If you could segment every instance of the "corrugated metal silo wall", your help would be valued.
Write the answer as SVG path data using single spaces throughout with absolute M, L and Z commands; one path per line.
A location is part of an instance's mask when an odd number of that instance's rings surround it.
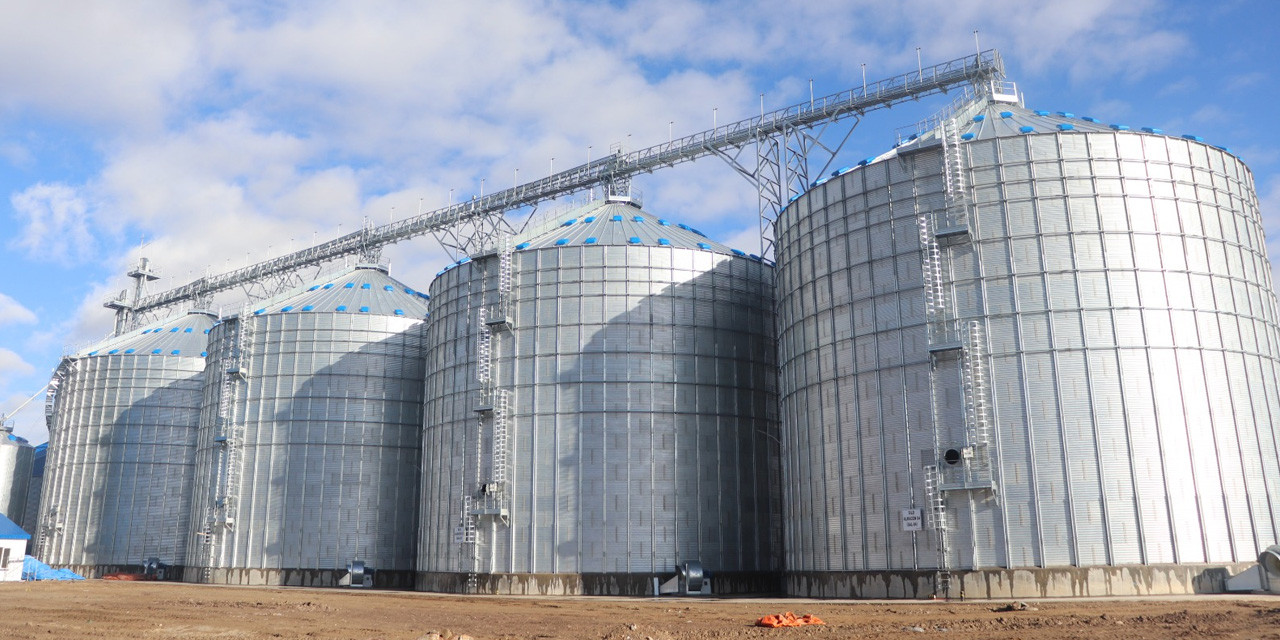
M 994 430 L 992 452 L 997 490 L 947 493 L 950 568 L 959 569 L 1248 562 L 1277 538 L 1280 504 L 1277 422 L 1280 418 L 1280 335 L 1263 231 L 1250 171 L 1233 156 L 1203 143 L 1157 135 L 1065 132 L 973 141 L 965 145 L 976 210 L 972 240 L 942 248 L 942 271 L 949 303 L 960 318 L 979 320 L 986 329 Z M 785 211 L 778 224 L 782 417 L 788 453 L 786 563 L 794 593 L 837 594 L 821 572 L 908 572 L 939 567 L 934 531 L 904 532 L 899 510 L 927 506 L 924 467 L 937 431 L 944 442 L 964 419 L 963 400 L 949 372 L 935 372 L 940 390 L 932 401 L 917 212 L 943 208 L 942 154 L 934 149 L 878 162 L 811 190 Z
M 233 319 L 216 326 L 210 335 L 210 376 L 204 390 L 205 408 L 201 415 L 190 554 L 193 559 L 185 580 L 243 584 L 337 585 L 349 562 L 359 560 L 376 571 L 378 586 L 410 586 L 416 545 L 425 324 L 417 319 L 366 314 L 314 312 L 247 316 L 248 332 L 239 332 L 241 320 Z M 226 373 L 237 340 L 244 339 L 243 378 Z M 219 505 L 234 503 L 235 517 L 230 526 L 220 516 Z M 224 415 L 231 444 L 219 442 Z
M 164 355 L 101 355 L 64 361 L 66 374 L 58 391 L 47 456 L 36 541 L 37 557 L 54 567 L 67 567 L 90 577 L 132 566 L 137 567 L 153 556 L 172 566 L 184 565 L 196 428 L 199 412 L 205 359 Z
M 6 433 L 0 431 L 0 514 L 3 514 L 15 523 L 22 523 L 25 518 L 28 488 L 31 480 L 31 468 L 34 450 L 31 446 L 9 440 Z
M 782 548 L 771 267 L 743 258 L 673 247 L 566 246 L 516 252 L 513 329 L 496 331 L 493 344 L 496 387 L 511 393 L 507 458 L 512 499 L 509 525 L 494 517 L 477 517 L 477 542 L 473 547 L 460 536 L 465 496 L 479 504 L 493 467 L 492 426 L 480 427 L 477 373 L 478 309 L 497 286 L 498 257 L 481 259 L 448 271 L 433 283 L 423 460 L 424 488 L 418 588 L 429 590 L 464 590 L 467 573 L 477 573 L 480 592 L 565 593 L 651 593 L 651 576 L 673 576 L 677 562 L 697 560 L 716 575 L 717 591 L 776 589 Z
M 37 534 L 37 527 L 41 495 L 42 493 L 47 445 L 41 445 L 35 452 L 33 459 L 33 472 L 29 482 L 23 521 L 20 523 L 23 529 L 34 536 Z M 34 552 L 34 544 L 28 548 Z

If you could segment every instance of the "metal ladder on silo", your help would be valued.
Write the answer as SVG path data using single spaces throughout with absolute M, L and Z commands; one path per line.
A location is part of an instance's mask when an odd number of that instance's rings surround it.
M 238 488 L 242 453 L 243 426 L 237 424 L 234 404 L 236 395 L 235 387 L 247 379 L 247 353 L 251 348 L 254 331 L 246 315 L 247 307 L 238 317 L 233 343 L 229 346 L 230 357 L 222 372 L 223 377 L 218 414 L 218 428 L 214 440 L 222 451 L 215 453 L 221 459 L 219 471 L 215 478 L 211 493 L 213 500 L 207 511 L 206 521 L 201 534 L 207 549 L 207 561 L 202 573 L 204 582 L 210 581 L 218 558 L 218 544 L 223 533 L 228 529 L 233 529 L 237 515 Z
M 934 597 L 949 598 L 951 577 L 949 568 L 946 502 L 945 492 L 941 488 L 941 475 L 937 465 L 927 465 L 925 469 L 928 523 L 930 529 L 934 531 L 938 550 L 939 565 L 935 577 Z
M 970 201 L 966 187 L 964 153 L 961 143 L 960 132 L 961 125 L 957 119 L 950 118 L 942 121 L 941 144 L 942 142 L 946 212 L 946 218 L 941 227 L 946 234 L 954 234 L 967 233 L 969 224 Z
M 965 342 L 963 368 L 963 385 L 967 423 L 967 435 L 972 452 L 968 465 L 967 485 L 973 488 L 990 488 L 995 493 L 990 457 L 990 442 L 991 422 L 989 392 L 990 386 L 986 362 L 987 342 L 983 322 L 970 320 Z

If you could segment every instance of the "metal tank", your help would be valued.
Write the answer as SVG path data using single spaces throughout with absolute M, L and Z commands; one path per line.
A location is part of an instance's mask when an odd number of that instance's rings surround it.
M 349 563 L 361 562 L 372 571 L 377 586 L 411 585 L 417 521 L 426 296 L 389 277 L 385 268 L 362 264 L 245 311 L 215 326 L 210 337 L 210 375 L 206 382 L 200 424 L 189 564 L 184 580 L 214 583 L 335 586 L 344 578 Z
M 69 568 L 90 578 L 114 571 L 135 570 L 153 557 L 170 566 L 182 566 L 186 560 L 185 547 L 195 447 L 208 332 L 215 318 L 206 312 L 192 312 L 147 325 L 64 358 L 55 374 L 49 402 L 49 440 L 35 538 L 36 557 L 53 566 Z
M 25 531 L 34 537 L 37 533 L 37 529 L 40 501 L 42 491 L 48 444 L 47 442 L 34 447 L 30 477 L 27 492 L 24 516 L 20 524 Z
M 803 596 L 1047 596 L 1219 591 L 1228 572 L 1277 541 L 1280 507 L 1277 421 L 1280 417 L 1280 345 L 1275 298 L 1252 175 L 1236 155 L 1199 139 L 1022 107 L 998 91 L 878 157 L 820 181 L 781 212 L 777 225 L 782 416 L 786 474 L 786 591 Z
M 771 264 L 704 238 L 699 231 L 644 212 L 627 198 L 612 198 L 551 221 L 490 252 L 451 265 L 432 282 L 433 312 L 428 332 L 428 374 L 423 456 L 422 519 L 417 584 L 419 590 L 486 593 L 654 594 L 654 588 L 677 574 L 677 565 L 702 566 L 715 592 L 778 590 L 781 522 Z
M 16 523 L 23 522 L 26 510 L 28 488 L 30 483 L 34 449 L 26 440 L 13 434 L 10 426 L 6 425 L 0 429 L 0 513 Z

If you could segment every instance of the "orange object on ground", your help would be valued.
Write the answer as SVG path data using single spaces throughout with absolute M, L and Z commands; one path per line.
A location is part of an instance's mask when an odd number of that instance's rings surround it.
M 808 614 L 798 617 L 791 612 L 786 612 L 779 615 L 768 615 L 763 617 L 757 621 L 757 626 L 772 628 L 787 627 L 793 627 L 809 625 L 823 625 L 826 623 L 815 616 Z
M 123 573 L 110 573 L 102 576 L 102 580 L 133 581 L 148 581 L 155 580 L 155 576 L 143 574 Z

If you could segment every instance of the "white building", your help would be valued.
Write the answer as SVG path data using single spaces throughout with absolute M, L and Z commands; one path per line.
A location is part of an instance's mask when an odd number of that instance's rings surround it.
M 20 527 L 4 515 L 0 513 L 0 582 L 7 581 L 20 581 L 22 577 L 23 562 L 26 554 L 27 544 L 31 537 Z

